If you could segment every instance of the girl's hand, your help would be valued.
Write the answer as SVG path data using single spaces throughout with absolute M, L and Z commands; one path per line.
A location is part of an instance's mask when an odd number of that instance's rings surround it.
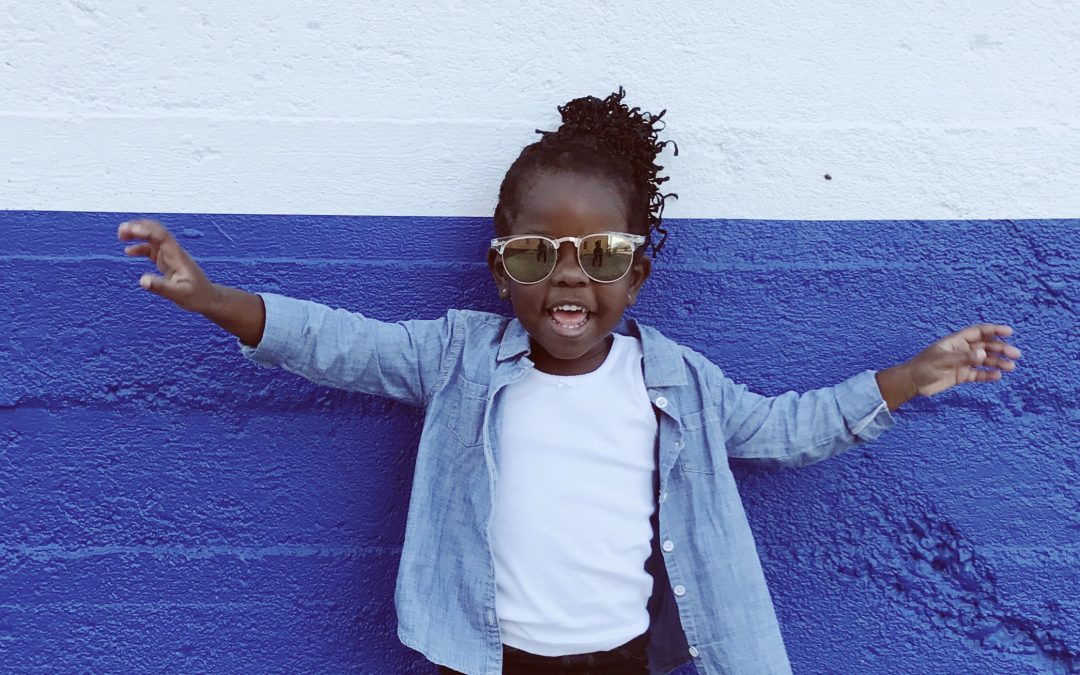
M 1021 351 L 1000 339 L 1009 336 L 1014 332 L 1010 326 L 991 324 L 977 324 L 963 329 L 939 340 L 902 366 L 910 378 L 916 395 L 931 396 L 958 384 L 969 382 L 984 382 L 1000 380 L 1003 372 L 1011 372 L 1016 368 L 1015 359 L 1021 358 Z
M 219 290 L 205 275 L 195 261 L 179 244 L 163 224 L 153 220 L 135 220 L 123 223 L 119 226 L 118 237 L 121 241 L 146 240 L 126 247 L 125 254 L 129 256 L 145 256 L 154 262 L 163 275 L 143 274 L 139 281 L 141 287 L 170 300 L 185 310 L 207 314 L 212 310 L 218 298 Z

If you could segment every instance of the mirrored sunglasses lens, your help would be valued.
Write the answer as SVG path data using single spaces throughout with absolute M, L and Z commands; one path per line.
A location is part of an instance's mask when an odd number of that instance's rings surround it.
M 502 253 L 504 266 L 511 278 L 521 283 L 534 283 L 543 279 L 548 275 L 555 265 L 556 252 L 550 242 L 542 238 L 534 237 L 526 237 L 512 241 L 506 245 Z
M 625 237 L 617 235 L 593 235 L 584 238 L 579 249 L 579 255 L 583 268 L 589 276 L 598 281 L 605 282 L 617 280 L 627 272 L 633 262 L 634 248 L 633 243 Z

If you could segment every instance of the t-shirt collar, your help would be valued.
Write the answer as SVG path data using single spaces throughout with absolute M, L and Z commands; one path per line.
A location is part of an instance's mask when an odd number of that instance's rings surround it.
M 647 326 L 640 325 L 635 319 L 623 319 L 614 329 L 615 333 L 637 338 L 641 342 L 644 361 L 644 378 L 646 388 L 683 385 L 687 382 L 686 367 L 681 354 L 681 348 L 657 331 Z M 497 361 L 505 361 L 526 356 L 530 352 L 529 335 L 517 318 L 511 318 L 507 325 L 500 344 L 497 356 Z

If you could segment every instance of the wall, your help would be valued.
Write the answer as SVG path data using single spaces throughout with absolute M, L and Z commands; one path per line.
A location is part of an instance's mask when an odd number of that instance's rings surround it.
M 331 391 L 249 365 L 222 331 L 137 289 L 144 264 L 121 257 L 114 226 L 135 213 L 161 217 L 219 282 L 316 299 L 387 319 L 437 316 L 451 306 L 501 311 L 481 261 L 501 173 L 537 128 L 553 128 L 559 102 L 625 85 L 632 105 L 669 110 L 667 136 L 679 141 L 680 155 L 663 157 L 679 199 L 667 209 L 673 235 L 634 314 L 703 353 L 763 394 L 823 386 L 860 369 L 899 363 L 947 332 L 979 320 L 1010 323 L 1026 358 L 1004 383 L 960 388 L 905 406 L 892 433 L 832 461 L 790 473 L 735 467 L 796 672 L 1076 672 L 1080 667 L 1080 508 L 1077 387 L 1080 178 L 1080 16 L 1065 2 L 942 4 L 920 0 L 863 8 L 844 3 L 599 3 L 587 9 L 563 0 L 542 5 L 370 3 L 327 10 L 280 2 L 138 4 L 75 1 L 0 6 L 0 434 L 0 647 L 5 671 L 266 671 L 429 673 L 431 668 L 395 640 L 392 595 L 420 412 L 375 399 Z

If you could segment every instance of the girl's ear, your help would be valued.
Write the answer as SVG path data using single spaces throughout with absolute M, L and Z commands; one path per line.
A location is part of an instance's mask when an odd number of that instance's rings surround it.
M 628 274 L 631 283 L 628 292 L 628 306 L 633 305 L 636 301 L 637 295 L 651 272 L 651 259 L 642 254 L 634 263 Z
M 509 279 L 501 262 L 498 255 L 493 249 L 489 249 L 487 259 L 488 266 L 494 280 L 499 298 L 505 300 L 509 298 Z

